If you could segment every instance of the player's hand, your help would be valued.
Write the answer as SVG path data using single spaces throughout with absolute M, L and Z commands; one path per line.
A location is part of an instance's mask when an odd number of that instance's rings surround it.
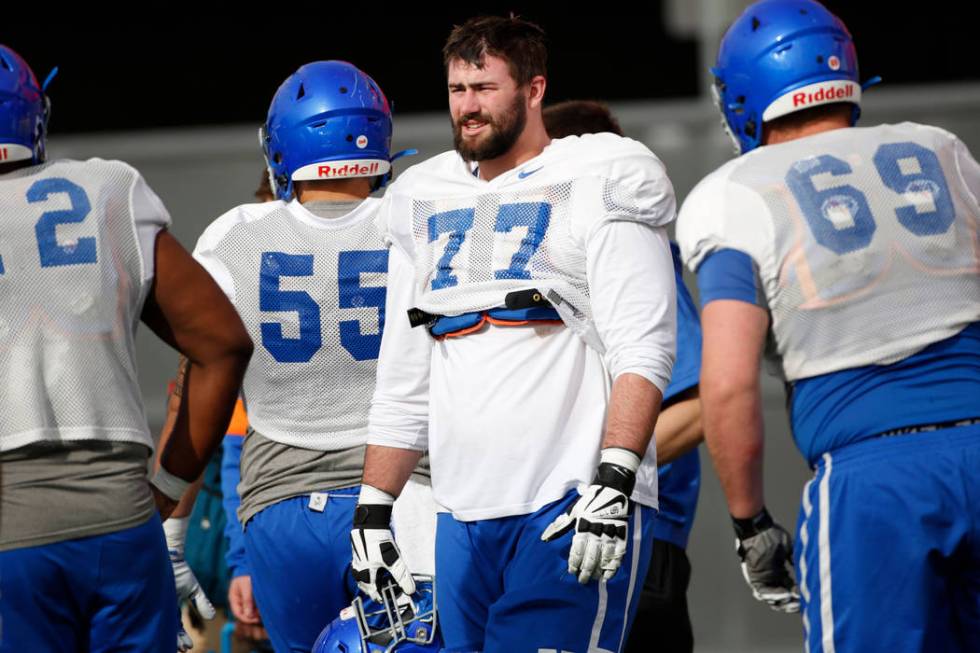
M 635 471 L 641 459 L 634 453 L 623 449 L 605 449 L 594 481 L 580 498 L 564 513 L 556 518 L 541 535 L 542 541 L 551 541 L 574 529 L 568 564 L 568 572 L 577 576 L 580 583 L 584 584 L 593 579 L 611 579 L 619 568 L 627 550 L 629 498 L 635 483 Z
M 733 519 L 736 535 L 736 550 L 741 562 L 742 571 L 755 599 L 767 603 L 773 610 L 788 613 L 797 613 L 800 608 L 800 595 L 794 578 L 792 562 L 792 538 L 784 528 L 773 521 L 767 510 L 763 508 L 759 514 L 750 519 Z
M 230 609 L 237 622 L 252 625 L 261 625 L 261 618 L 253 595 L 251 579 L 249 575 L 241 575 L 233 578 L 230 582 L 228 596 Z
M 379 497 L 386 503 L 359 503 L 355 509 L 351 535 L 353 575 L 360 589 L 375 600 L 382 602 L 381 589 L 392 579 L 407 594 L 413 594 L 416 589 L 414 580 L 401 555 L 390 529 L 392 506 L 394 498 L 372 487 L 372 498 L 367 500 L 377 501 Z M 365 501 L 365 489 L 369 486 L 362 486 L 361 501 Z
M 192 570 L 184 558 L 184 543 L 186 535 L 188 518 L 171 518 L 164 522 L 164 529 L 175 580 L 178 598 L 189 602 L 202 618 L 209 620 L 214 618 L 216 614 L 215 608 L 205 594 Z
M 155 506 L 160 516 L 161 520 L 167 520 L 176 507 L 178 503 L 160 491 L 157 487 L 150 483 L 149 485 Z
M 269 639 L 267 631 L 260 625 L 245 624 L 236 620 L 234 631 L 236 635 L 240 638 L 256 643 L 265 641 Z
M 185 653 L 193 648 L 193 640 L 186 631 L 183 626 L 180 612 L 178 609 L 177 634 L 177 649 L 178 653 Z

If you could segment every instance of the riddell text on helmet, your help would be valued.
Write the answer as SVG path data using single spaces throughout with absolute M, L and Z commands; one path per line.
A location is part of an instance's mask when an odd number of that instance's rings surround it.
M 814 92 L 800 92 L 793 94 L 792 99 L 794 107 L 806 106 L 811 104 L 827 102 L 828 101 L 850 99 L 854 97 L 854 89 L 852 85 L 840 86 L 830 85 L 832 86 L 822 87 Z
M 318 166 L 317 171 L 318 177 L 323 178 L 350 177 L 371 176 L 381 174 L 379 162 L 374 162 L 369 164 L 353 164 L 349 163 L 338 167 L 322 164 Z

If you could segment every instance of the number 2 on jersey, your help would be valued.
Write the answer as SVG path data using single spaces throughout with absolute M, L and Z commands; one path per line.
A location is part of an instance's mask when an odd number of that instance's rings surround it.
M 301 290 L 281 290 L 280 283 L 281 277 L 302 277 L 313 276 L 314 258 L 311 254 L 288 254 L 280 252 L 263 252 L 261 256 L 259 295 L 260 310 L 272 312 L 294 311 L 298 315 L 299 335 L 294 338 L 284 337 L 281 323 L 263 321 L 260 326 L 263 347 L 279 362 L 308 362 L 322 346 L 322 324 L 320 307 L 310 294 Z M 387 269 L 387 249 L 339 252 L 337 280 L 339 297 L 338 309 L 373 307 L 378 308 L 378 330 L 376 334 L 361 334 L 358 320 L 339 321 L 339 341 L 355 360 L 377 360 L 384 322 L 385 286 L 361 286 L 360 273 L 385 273 Z
M 57 225 L 83 222 L 91 211 L 91 203 L 84 189 L 80 186 L 64 178 L 54 177 L 36 181 L 27 191 L 26 196 L 27 201 L 32 204 L 48 201 L 52 195 L 65 194 L 69 200 L 70 208 L 43 212 L 35 225 L 35 231 L 41 268 L 85 264 L 97 263 L 97 246 L 95 237 L 79 237 L 75 243 L 62 244 L 57 240 Z M 0 257 L 0 275 L 4 274 L 5 270 L 2 257 Z

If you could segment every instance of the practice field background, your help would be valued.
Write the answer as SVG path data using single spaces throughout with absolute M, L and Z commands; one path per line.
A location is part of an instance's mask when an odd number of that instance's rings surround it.
M 49 142 L 52 157 L 87 158 L 93 156 L 123 159 L 139 169 L 169 208 L 174 220 L 173 232 L 190 250 L 204 227 L 232 206 L 250 201 L 263 167 L 254 124 L 227 127 L 55 137 Z M 798 617 L 776 614 L 752 600 L 742 579 L 733 549 L 733 537 L 721 491 L 707 456 L 702 449 L 703 480 L 701 499 L 689 550 L 693 571 L 689 598 L 698 651 L 801 651 L 801 624 Z M 721 130 L 715 109 L 705 100 L 612 104 L 627 134 L 646 143 L 666 163 L 680 202 L 699 179 L 731 156 L 731 144 Z M 942 126 L 958 134 L 975 153 L 980 155 L 980 84 L 873 89 L 865 96 L 863 125 L 908 120 Z M 764 412 L 766 427 L 766 491 L 769 508 L 780 521 L 793 530 L 801 490 L 810 473 L 792 444 L 784 407 L 785 397 L 780 382 L 764 377 Z M 151 426 L 156 431 L 162 422 L 166 385 L 176 366 L 176 356 L 143 327 L 138 338 L 140 380 Z M 395 129 L 395 149 L 416 147 L 420 156 L 396 163 L 396 170 L 451 147 L 448 117 L 443 112 L 397 117 Z

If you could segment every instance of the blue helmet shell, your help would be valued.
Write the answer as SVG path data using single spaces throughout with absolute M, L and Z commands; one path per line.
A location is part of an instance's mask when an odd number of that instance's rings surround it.
M 381 604 L 360 596 L 321 632 L 314 645 L 311 653 L 439 653 L 442 649 L 442 641 L 438 631 L 438 625 L 434 583 L 431 576 L 414 575 L 417 591 L 410 598 L 400 595 L 400 591 L 392 584 L 382 590 L 383 600 Z
M 289 199 L 293 192 L 293 181 L 378 176 L 380 186 L 389 178 L 391 165 L 390 149 L 392 133 L 391 111 L 386 97 L 373 79 L 350 63 L 339 61 L 320 61 L 304 65 L 282 83 L 273 98 L 265 124 L 260 130 L 260 140 L 270 173 L 273 188 L 278 199 Z
M 723 124 L 735 142 L 737 152 L 743 154 L 755 148 L 761 143 L 763 123 L 796 111 L 834 102 L 849 102 L 854 104 L 852 124 L 858 119 L 861 94 L 856 51 L 851 35 L 842 21 L 815 0 L 761 0 L 748 7 L 732 24 L 721 41 L 716 64 L 713 68 L 715 98 L 723 117 Z
M 49 103 L 31 68 L 19 55 L 7 46 L 0 45 L 0 163 L 30 159 L 34 163 L 44 162 L 47 124 L 49 113 Z

